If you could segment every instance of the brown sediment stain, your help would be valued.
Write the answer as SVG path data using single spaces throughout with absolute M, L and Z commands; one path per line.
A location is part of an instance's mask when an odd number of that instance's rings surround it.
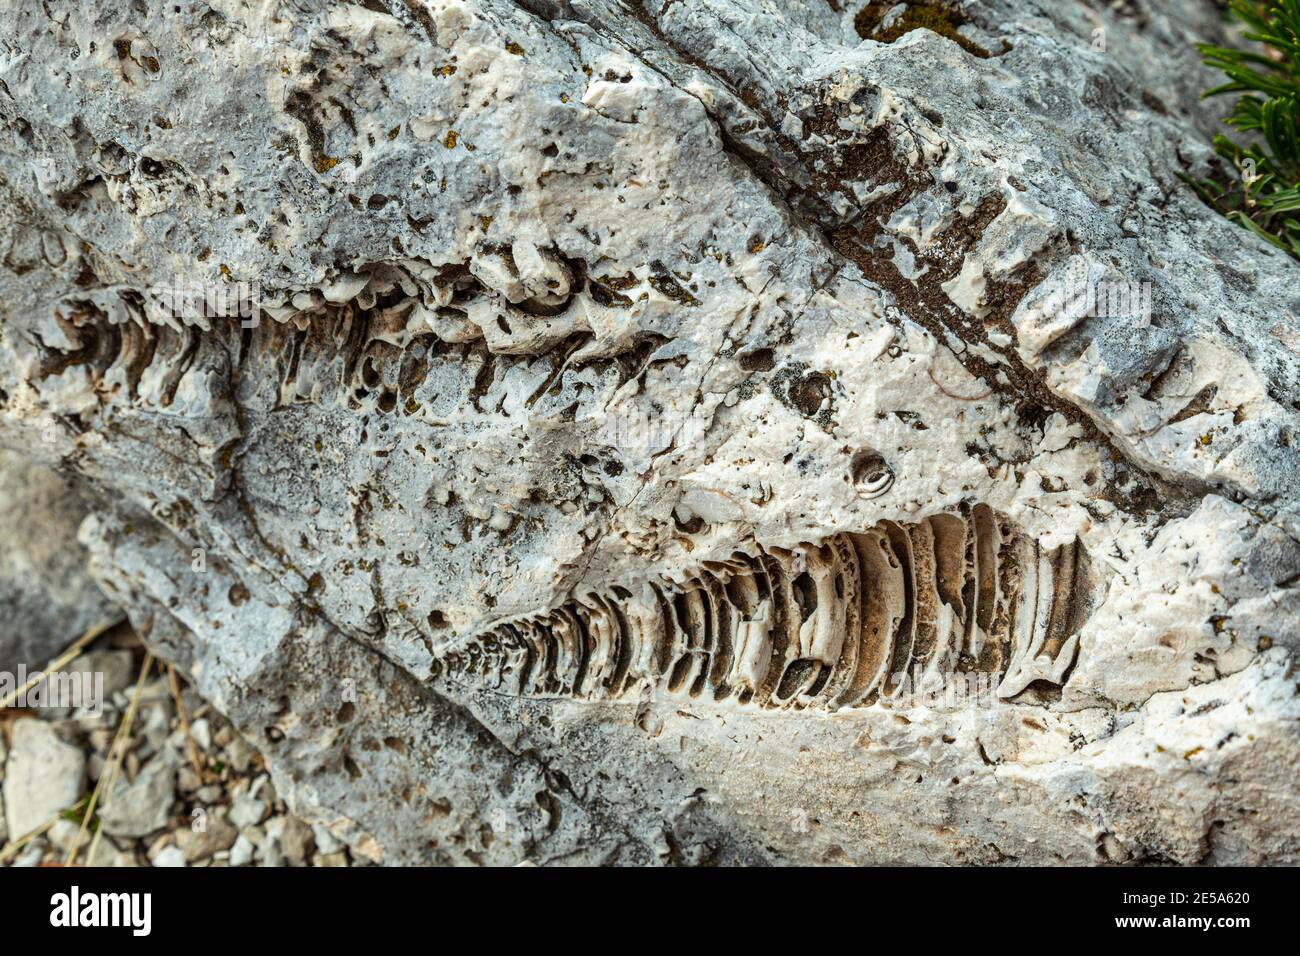
M 944 4 L 931 2 L 910 2 L 886 25 L 886 15 L 899 4 L 893 0 L 873 0 L 854 18 L 854 25 L 859 37 L 883 43 L 891 43 L 916 29 L 925 29 L 952 40 L 970 54 L 983 59 L 993 57 L 994 53 L 975 43 L 959 32 L 959 28 L 969 22 L 959 11 Z M 1007 52 L 1009 46 L 1000 52 Z

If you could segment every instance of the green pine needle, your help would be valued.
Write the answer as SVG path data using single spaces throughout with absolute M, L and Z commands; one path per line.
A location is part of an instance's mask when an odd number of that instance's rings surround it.
M 1198 48 L 1206 64 L 1222 71 L 1229 81 L 1206 92 L 1205 97 L 1240 93 L 1225 123 L 1249 139 L 1244 144 L 1222 134 L 1214 139 L 1216 153 L 1235 167 L 1236 178 L 1194 180 L 1184 177 L 1208 205 L 1300 259 L 1300 106 L 1300 0 L 1231 0 L 1232 13 L 1248 28 L 1243 37 L 1262 45 L 1259 51 L 1238 50 L 1199 43 Z

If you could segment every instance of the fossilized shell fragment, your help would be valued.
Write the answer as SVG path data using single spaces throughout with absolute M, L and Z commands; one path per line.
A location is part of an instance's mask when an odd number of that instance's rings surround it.
M 888 492 L 894 483 L 894 473 L 882 457 L 872 452 L 859 452 L 852 462 L 852 476 L 854 487 L 859 497 L 866 499 L 878 498 Z
M 1036 681 L 1062 684 L 1077 655 L 1077 634 L 1089 610 L 1085 552 L 1077 542 L 1047 552 L 986 505 L 965 512 L 939 514 L 909 525 L 887 520 L 861 533 L 843 533 L 795 547 L 738 552 L 728 561 L 706 563 L 680 583 L 645 583 L 637 592 L 621 586 L 583 595 L 546 614 L 505 623 L 444 655 L 437 670 L 441 680 L 482 683 L 486 688 L 527 696 L 613 699 L 638 697 L 648 685 L 654 692 L 764 708 L 824 709 L 863 706 L 897 695 L 902 685 L 940 686 L 957 674 L 983 675 L 1000 698 L 1015 698 Z

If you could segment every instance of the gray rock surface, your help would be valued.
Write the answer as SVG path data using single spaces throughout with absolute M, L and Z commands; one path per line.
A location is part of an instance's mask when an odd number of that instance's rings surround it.
M 303 866 L 316 846 L 311 828 L 296 817 L 289 816 L 277 816 L 267 823 L 267 833 L 273 843 L 279 850 L 287 864 L 294 866 Z
M 188 864 L 211 858 L 218 852 L 230 849 L 236 841 L 238 833 L 228 820 L 225 811 L 210 813 L 201 829 L 188 828 L 177 833 L 177 846 L 181 851 Z
M 80 655 L 77 659 L 60 669 L 60 673 L 84 675 L 83 680 L 102 680 L 102 692 L 106 700 L 132 686 L 134 675 L 134 665 L 131 652 L 127 650 L 95 650 Z
M 76 539 L 78 525 L 87 512 L 87 504 L 71 483 L 52 470 L 32 462 L 21 454 L 0 448 L 0 669 L 15 672 L 19 664 L 32 668 L 41 668 L 91 626 L 118 619 L 122 614 L 111 606 L 85 571 L 86 552 Z
M 175 846 L 170 846 L 162 849 L 152 860 L 152 865 L 156 867 L 184 867 L 186 864 L 185 856 L 179 848 Z
M 229 859 L 230 865 L 234 867 L 245 866 L 252 862 L 256 849 L 254 845 L 246 835 L 241 834 L 231 849 Z
M 268 811 L 267 805 L 260 799 L 248 793 L 236 795 L 232 803 L 229 815 L 231 823 L 241 829 L 253 826 L 262 822 Z
M 9 833 L 15 838 L 26 834 L 44 824 L 61 812 L 72 807 L 81 796 L 85 773 L 85 758 L 80 749 L 61 740 L 52 724 L 33 718 L 19 718 L 12 723 L 10 745 L 3 782 L 4 806 Z
M 1256 863 L 1300 860 L 1300 709 L 1292 667 L 1300 641 L 1300 265 L 1204 208 L 1178 177 L 1208 170 L 1216 115 L 1196 98 L 1211 82 L 1190 44 L 1221 29 L 1212 3 L 1132 1 L 1103 16 L 1081 5 L 985 0 L 960 5 L 950 36 L 919 29 L 886 43 L 861 4 L 751 0 L 448 0 L 352 5 L 294 2 L 161 16 L 113 1 L 15 11 L 6 32 L 3 242 L 0 439 L 77 473 L 101 504 L 82 530 L 96 575 L 147 640 L 267 754 L 276 792 L 298 815 L 377 863 L 1101 862 Z M 260 319 L 174 314 L 167 290 L 178 282 L 231 291 L 258 282 Z M 259 821 L 239 834 L 229 862 L 279 862 Z
M 129 782 L 124 781 L 106 800 L 98 815 L 105 833 L 115 836 L 138 838 L 146 836 L 165 827 L 170 820 L 176 794 L 175 780 L 177 771 L 166 753 L 153 758 L 142 767 L 134 780 Z

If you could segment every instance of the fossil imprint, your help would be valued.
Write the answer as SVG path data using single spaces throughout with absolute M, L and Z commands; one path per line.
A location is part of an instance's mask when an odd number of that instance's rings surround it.
M 862 533 L 839 533 L 815 543 L 736 554 L 727 560 L 707 563 L 682 583 L 645 583 L 638 592 L 619 586 L 578 596 L 552 612 L 502 624 L 442 657 L 435 672 L 438 679 L 478 685 L 497 692 L 533 697 L 636 701 L 650 695 L 678 696 L 772 709 L 835 709 L 868 705 L 895 695 L 901 675 L 916 675 L 930 688 L 959 674 L 987 676 L 1002 699 L 1016 698 L 1038 680 L 1049 687 L 1063 683 L 1076 658 L 1079 629 L 1090 611 L 1087 555 L 1078 541 L 1049 551 L 1013 528 L 1009 520 L 983 504 L 960 513 L 942 513 L 915 523 L 882 522 Z

